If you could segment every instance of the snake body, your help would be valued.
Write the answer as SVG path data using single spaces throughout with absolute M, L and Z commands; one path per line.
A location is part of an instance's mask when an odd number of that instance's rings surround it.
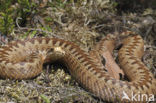
M 121 98 L 124 96 L 123 92 L 127 94 L 131 98 L 132 91 L 135 93 L 144 93 L 148 95 L 152 94 L 155 95 L 156 93 L 156 81 L 152 74 L 151 74 L 146 66 L 141 62 L 141 58 L 143 53 L 143 42 L 142 38 L 138 35 L 133 35 L 123 39 L 123 45 L 119 52 L 119 58 L 120 64 L 126 74 L 130 78 L 130 82 L 125 81 L 117 80 L 111 77 L 107 72 L 103 70 L 94 63 L 94 59 L 86 52 L 84 51 L 78 46 L 71 42 L 56 38 L 35 38 L 22 41 L 18 41 L 10 43 L 7 45 L 0 48 L 0 75 L 2 78 L 19 79 L 19 80 L 24 79 L 28 79 L 34 77 L 42 72 L 42 67 L 43 63 L 48 62 L 52 60 L 59 60 L 63 62 L 69 69 L 69 71 L 74 78 L 85 88 L 96 96 L 105 101 L 118 102 L 116 101 L 122 102 L 126 102 L 127 100 Z

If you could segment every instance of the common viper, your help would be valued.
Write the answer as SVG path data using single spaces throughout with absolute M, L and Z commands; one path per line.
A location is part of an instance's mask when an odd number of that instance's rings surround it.
M 81 85 L 96 96 L 105 101 L 118 102 L 125 102 L 129 100 L 122 98 L 126 94 L 130 99 L 134 97 L 132 97 L 132 93 L 141 95 L 142 94 L 147 94 L 149 98 L 152 95 L 156 95 L 156 80 L 152 74 L 149 70 L 143 63 L 141 60 L 143 53 L 143 47 L 144 45 L 143 40 L 140 36 L 130 32 L 126 32 L 124 33 L 133 34 L 122 39 L 123 46 L 119 51 L 119 59 L 120 65 L 129 79 L 131 81 L 125 81 L 117 80 L 110 76 L 107 72 L 103 70 L 94 62 L 94 58 L 84 51 L 78 46 L 71 42 L 56 38 L 35 38 L 29 39 L 22 41 L 18 41 L 12 42 L 0 48 L 0 76 L 3 78 L 17 79 L 19 80 L 24 79 L 28 79 L 34 77 L 42 72 L 42 67 L 43 63 L 50 61 L 61 60 L 68 67 L 71 74 Z M 106 41 L 110 41 L 114 45 L 116 40 L 113 38 L 107 38 Z M 99 48 L 102 49 L 104 41 L 102 40 Z M 114 48 L 110 46 L 107 47 L 111 52 Z M 136 98 L 134 101 L 139 101 Z M 133 102 L 133 100 L 129 101 Z

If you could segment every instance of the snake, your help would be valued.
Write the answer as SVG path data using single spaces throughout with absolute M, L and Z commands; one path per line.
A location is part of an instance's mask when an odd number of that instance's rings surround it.
M 141 98 L 141 94 L 146 94 L 149 99 L 154 95 L 156 95 L 156 80 L 153 75 L 150 71 L 141 60 L 143 53 L 144 41 L 140 35 L 132 32 L 125 32 L 120 35 L 130 34 L 121 39 L 122 45 L 118 53 L 118 58 L 119 64 L 128 78 L 128 81 L 118 80 L 110 76 L 107 71 L 104 70 L 96 64 L 95 56 L 94 59 L 90 54 L 79 47 L 79 46 L 72 42 L 57 38 L 43 37 L 45 38 L 38 37 L 29 39 L 21 40 L 17 40 L 9 43 L 5 45 L 0 48 L 0 78 L 6 78 L 18 80 L 28 79 L 38 76 L 42 71 L 42 65 L 49 62 L 56 61 L 61 62 L 66 65 L 72 77 L 84 88 L 95 96 L 104 101 L 117 103 L 118 102 L 136 102 L 140 100 L 142 103 L 150 100 L 146 98 Z M 112 36 L 108 36 L 104 39 L 102 39 L 99 45 L 99 51 L 103 51 L 102 47 L 106 45 L 104 41 L 108 41 L 107 49 L 111 52 L 114 48 L 115 43 L 116 39 L 111 37 Z M 135 99 L 132 94 L 138 94 Z M 126 96 L 129 98 L 122 98 Z

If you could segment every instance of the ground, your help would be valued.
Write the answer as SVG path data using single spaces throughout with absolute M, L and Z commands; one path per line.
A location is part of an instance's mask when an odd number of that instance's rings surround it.
M 107 0 L 98 0 L 97 2 L 84 0 L 77 1 L 69 0 L 43 0 L 41 3 L 37 0 L 32 0 L 28 2 L 26 0 L 19 2 L 12 0 L 11 5 L 7 9 L 12 9 L 11 17 L 13 18 L 13 23 L 12 30 L 8 29 L 9 32 L 4 32 L 0 25 L 1 39 L 2 44 L 4 44 L 8 41 L 27 38 L 31 38 L 37 36 L 43 36 L 56 37 L 71 41 L 79 45 L 83 50 L 87 51 L 91 48 L 103 37 L 110 33 L 120 33 L 127 30 L 130 30 L 135 32 L 142 36 L 145 42 L 145 54 L 143 58 L 143 61 L 156 77 L 156 13 L 155 6 L 151 6 L 144 5 L 144 0 L 140 4 L 132 3 L 131 8 L 127 8 L 122 1 L 118 2 Z M 25 80 L 17 81 L 19 80 L 0 79 L 0 103 L 39 103 L 102 103 L 104 102 L 94 97 L 93 94 L 89 93 L 85 90 L 71 77 L 69 73 L 64 66 L 57 64 L 43 66 L 43 72 L 38 76 L 30 80 Z M 5 15 L 0 15 L 1 19 Z

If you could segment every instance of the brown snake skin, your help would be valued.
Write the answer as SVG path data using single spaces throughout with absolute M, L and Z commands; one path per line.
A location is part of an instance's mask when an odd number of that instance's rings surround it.
M 128 78 L 129 78 L 130 82 L 126 81 L 117 80 L 111 77 L 107 72 L 103 70 L 94 63 L 94 59 L 86 52 L 85 52 L 76 45 L 68 41 L 65 41 L 61 39 L 53 38 L 36 38 L 30 39 L 23 41 L 18 41 L 10 43 L 7 45 L 0 48 L 0 76 L 3 78 L 17 79 L 21 80 L 22 79 L 26 79 L 34 77 L 42 72 L 42 64 L 49 61 L 54 60 L 60 60 L 67 65 L 72 76 L 85 88 L 96 96 L 105 101 L 113 102 L 117 103 L 118 102 L 125 102 L 129 100 L 122 99 L 123 95 L 123 90 L 131 99 L 133 90 L 133 93 L 138 93 L 142 94 L 144 93 L 150 96 L 151 94 L 156 95 L 156 80 L 150 72 L 148 68 L 142 63 L 141 58 L 143 54 L 143 44 L 144 46 L 143 40 L 140 36 L 130 32 L 126 32 L 123 34 L 134 34 L 122 39 L 123 46 L 119 51 L 119 60 L 121 67 L 124 71 Z M 111 38 L 110 40 L 116 40 Z M 108 38 L 104 40 L 109 40 Z M 101 41 L 101 46 L 103 45 Z M 130 102 L 134 102 L 133 100 Z M 114 48 L 110 49 L 111 50 Z

